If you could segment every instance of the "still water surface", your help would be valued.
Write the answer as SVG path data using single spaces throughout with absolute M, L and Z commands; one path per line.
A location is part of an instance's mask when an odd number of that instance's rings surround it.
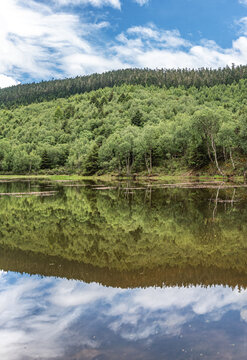
M 247 345 L 247 188 L 237 185 L 209 183 L 192 185 L 184 184 L 177 188 L 170 185 L 127 184 L 61 183 L 52 183 L 45 181 L 11 181 L 0 183 L 0 315 L 0 358 L 4 360 L 55 359 L 145 359 L 246 359 Z

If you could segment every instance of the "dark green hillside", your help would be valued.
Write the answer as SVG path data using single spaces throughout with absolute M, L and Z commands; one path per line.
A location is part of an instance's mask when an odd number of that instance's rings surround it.
M 77 173 L 90 175 L 110 172 L 128 174 L 144 171 L 149 174 L 155 172 L 170 173 L 180 169 L 202 171 L 206 168 L 216 173 L 223 174 L 243 174 L 246 167 L 247 139 L 247 80 L 241 80 L 230 85 L 223 84 L 210 87 L 205 86 L 198 88 L 194 86 L 186 88 L 183 86 L 166 88 L 157 86 L 125 85 L 101 89 L 64 98 L 7 109 L 0 110 L 0 172 L 22 174 L 42 172 L 47 173 Z M 32 85 L 27 85 L 1 90 L 1 96 L 11 90 L 20 89 L 24 93 L 26 89 L 31 89 Z M 54 80 L 53 86 L 60 83 Z
M 7 107 L 15 106 L 23 104 L 26 105 L 35 102 L 49 101 L 54 99 L 68 97 L 72 95 L 88 92 L 102 88 L 109 87 L 120 86 L 124 84 L 148 86 L 153 85 L 166 88 L 183 86 L 187 89 L 193 86 L 199 89 L 204 86 L 209 87 L 222 84 L 229 85 L 242 79 L 247 79 L 247 66 L 234 66 L 230 67 L 222 68 L 216 70 L 204 68 L 198 70 L 182 69 L 173 69 L 169 70 L 165 69 L 156 70 L 146 69 L 128 69 L 108 72 L 101 74 L 97 74 L 61 80 L 55 80 L 15 86 L 4 89 L 0 89 L 0 107 Z

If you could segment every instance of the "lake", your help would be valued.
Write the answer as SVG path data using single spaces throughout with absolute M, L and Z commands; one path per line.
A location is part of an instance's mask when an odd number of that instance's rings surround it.
M 142 182 L 138 183 L 125 181 L 107 183 L 36 180 L 0 180 L 0 360 L 54 359 L 127 360 L 228 359 L 246 359 L 247 347 L 247 189 L 244 185 L 210 180 L 171 184 Z

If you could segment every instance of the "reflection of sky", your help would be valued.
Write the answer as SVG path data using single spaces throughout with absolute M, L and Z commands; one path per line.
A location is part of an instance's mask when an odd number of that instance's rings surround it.
M 246 350 L 245 341 L 247 333 L 247 291 L 240 291 L 220 286 L 209 288 L 194 287 L 188 288 L 153 288 L 128 290 L 108 288 L 94 283 L 90 284 L 62 279 L 46 278 L 2 272 L 0 280 L 0 360 L 45 359 L 112 359 L 155 359 L 159 358 L 188 359 L 206 358 L 215 359 L 245 359 Z

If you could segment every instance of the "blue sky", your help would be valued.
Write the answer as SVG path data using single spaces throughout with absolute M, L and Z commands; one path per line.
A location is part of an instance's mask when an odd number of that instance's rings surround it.
M 20 82 L 38 81 L 48 79 L 70 77 L 128 67 L 175 68 L 221 67 L 226 65 L 247 63 L 247 0 L 61 0 L 1 0 L 0 8 L 0 87 L 8 86 Z

